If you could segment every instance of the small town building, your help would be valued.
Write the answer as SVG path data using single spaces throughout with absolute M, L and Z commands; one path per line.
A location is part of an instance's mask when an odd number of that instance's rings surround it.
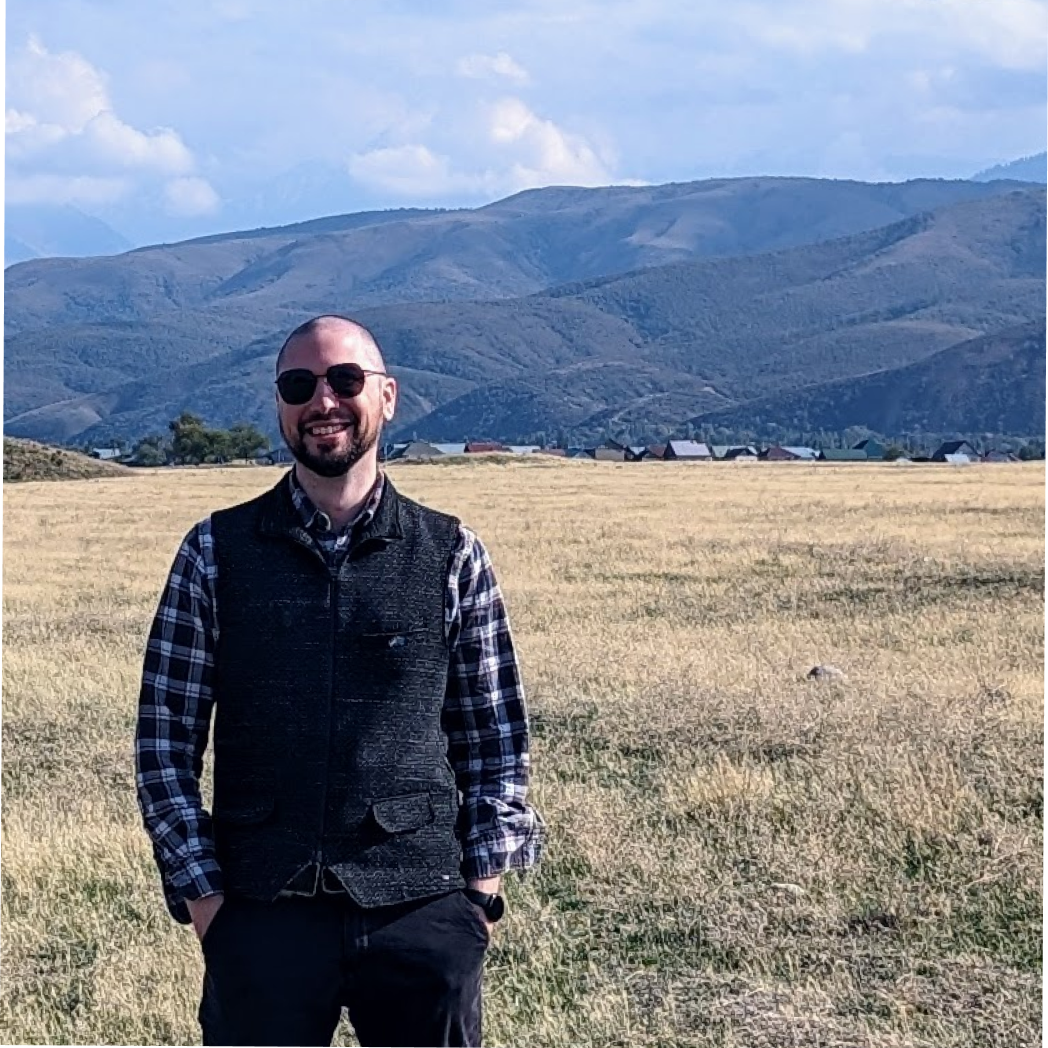
M 424 441 L 414 440 L 402 445 L 396 445 L 388 461 L 420 461 L 438 457 L 442 457 L 443 453 L 434 445 Z
M 772 445 L 762 453 L 761 458 L 768 461 L 814 462 L 818 460 L 819 451 L 809 447 Z
M 752 445 L 712 445 L 710 449 L 714 460 L 729 461 L 739 459 L 756 459 L 759 453 L 757 448 Z
M 664 460 L 667 446 L 666 444 L 654 444 L 647 447 L 648 454 L 645 461 L 655 460 L 660 461 Z
M 712 454 L 709 447 L 706 443 L 702 443 L 691 440 L 671 440 L 666 445 L 664 456 L 664 460 L 703 460 L 708 461 L 712 459 Z
M 260 464 L 273 465 L 284 465 L 293 463 L 295 460 L 291 451 L 285 447 L 272 449 L 255 460 Z
M 887 447 L 881 442 L 871 438 L 867 438 L 856 443 L 853 448 L 864 452 L 868 460 L 883 460 L 887 451 Z
M 103 461 L 112 461 L 120 458 L 123 454 L 120 448 L 112 447 L 104 447 L 100 448 L 92 448 L 89 453 L 90 457 Z
M 461 455 L 465 453 L 465 442 L 459 442 L 457 443 L 433 443 L 433 447 L 437 448 L 443 455 Z
M 1009 452 L 994 449 L 986 452 L 982 457 L 980 461 L 991 463 L 1009 463 L 1019 461 L 1018 457 Z
M 857 448 L 841 449 L 830 448 L 828 449 L 822 449 L 819 454 L 820 461 L 839 462 L 869 462 L 866 452 Z
M 469 441 L 464 446 L 464 453 L 468 454 L 489 453 L 497 453 L 495 452 L 507 453 L 509 449 L 504 445 L 496 441 Z
M 961 464 L 979 460 L 981 456 L 971 444 L 963 440 L 946 441 L 931 455 L 932 462 L 949 462 L 955 464 Z

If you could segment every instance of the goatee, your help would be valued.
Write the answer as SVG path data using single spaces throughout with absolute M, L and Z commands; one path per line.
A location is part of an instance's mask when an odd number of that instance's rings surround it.
M 333 478 L 343 476 L 377 444 L 379 431 L 364 432 L 358 427 L 354 428 L 352 438 L 346 447 L 318 453 L 312 452 L 306 445 L 305 436 L 301 426 L 294 438 L 282 426 L 281 430 L 285 443 L 298 463 L 318 476 Z

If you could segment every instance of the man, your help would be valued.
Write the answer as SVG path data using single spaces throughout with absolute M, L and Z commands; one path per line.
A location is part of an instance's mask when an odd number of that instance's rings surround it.
M 523 694 L 502 598 L 483 544 L 457 520 L 401 497 L 377 466 L 378 437 L 396 408 L 397 387 L 370 332 L 346 317 L 320 316 L 292 331 L 277 357 L 276 402 L 282 436 L 297 461 L 292 471 L 262 497 L 213 515 L 190 530 L 177 555 L 147 643 L 137 733 L 138 796 L 172 914 L 199 936 L 206 966 L 200 1017 L 205 1044 L 329 1045 L 343 1005 L 364 1045 L 480 1045 L 481 969 L 492 925 L 501 916 L 500 875 L 539 860 L 542 821 L 527 804 L 528 734 Z M 201 803 L 200 780 L 213 708 L 214 795 L 210 817 Z

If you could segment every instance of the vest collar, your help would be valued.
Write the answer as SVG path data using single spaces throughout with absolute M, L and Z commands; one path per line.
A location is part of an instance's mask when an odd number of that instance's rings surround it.
M 292 499 L 290 479 L 290 474 L 286 474 L 265 497 L 259 519 L 259 529 L 262 534 L 270 536 L 288 537 L 310 545 L 310 539 Z M 371 520 L 354 536 L 353 547 L 370 540 L 386 540 L 401 539 L 404 533 L 402 515 L 401 498 L 386 475 L 379 504 Z

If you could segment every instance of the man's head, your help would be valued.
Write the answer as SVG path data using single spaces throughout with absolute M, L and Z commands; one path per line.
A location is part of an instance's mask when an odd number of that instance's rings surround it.
M 396 404 L 397 388 L 395 380 L 387 375 L 381 352 L 375 339 L 365 327 L 347 318 L 323 314 L 296 328 L 288 337 L 277 356 L 276 372 L 278 379 L 289 372 L 304 372 L 316 377 L 315 389 L 305 403 L 288 403 L 278 390 L 276 396 L 280 429 L 287 446 L 300 464 L 320 476 L 335 477 L 344 475 L 359 461 L 375 451 L 383 424 L 392 419 Z M 339 395 L 328 380 L 328 369 L 341 364 L 356 365 L 365 372 L 359 394 Z M 299 374 L 308 390 L 306 374 Z

